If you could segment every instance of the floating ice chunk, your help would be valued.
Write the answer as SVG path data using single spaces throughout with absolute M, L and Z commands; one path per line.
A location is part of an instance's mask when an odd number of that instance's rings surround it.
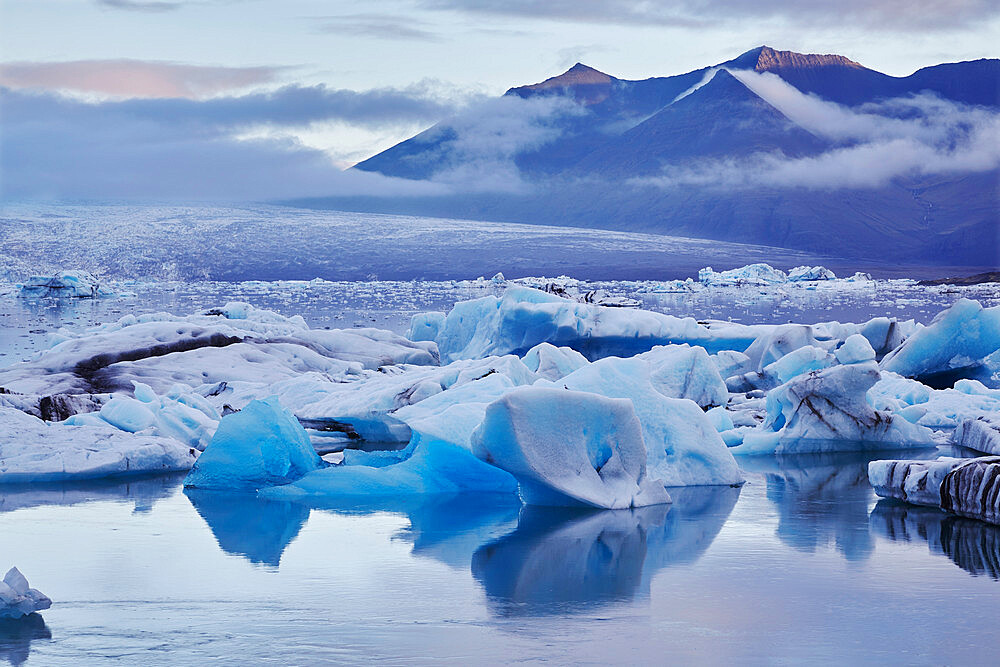
M 726 386 L 721 376 L 704 348 L 685 345 L 656 346 L 650 351 L 637 356 L 649 363 L 651 372 L 650 377 L 655 388 L 662 394 L 669 397 L 690 399 L 703 408 L 725 405 L 728 395 Z
M 716 273 L 710 266 L 699 270 L 698 276 L 699 282 L 706 285 L 719 286 L 766 285 L 787 283 L 788 278 L 785 273 L 764 263 L 758 263 Z
M 956 445 L 968 448 L 976 451 L 1000 456 L 1000 409 L 995 413 L 989 416 L 982 416 L 976 419 L 969 419 L 962 422 L 955 430 L 952 440 Z
M 944 458 L 932 461 L 874 461 L 869 464 L 869 479 L 877 494 L 884 497 L 891 497 L 915 504 L 934 506 L 959 515 L 978 519 L 995 524 L 1000 524 L 1000 457 L 983 457 L 970 459 Z
M 821 266 L 798 266 L 789 270 L 787 278 L 789 282 L 811 281 L 830 280 L 836 280 L 836 275 L 832 271 Z
M 12 567 L 0 583 L 0 618 L 19 618 L 51 607 L 52 601 L 37 589 L 30 588 L 26 579 L 16 567 Z
M 868 391 L 868 400 L 876 410 L 887 410 L 909 421 L 929 428 L 949 430 L 958 427 L 962 422 L 1000 414 L 1000 397 L 976 381 L 964 380 L 957 382 L 954 389 L 935 390 L 915 380 L 907 379 L 893 373 L 883 371 L 881 380 Z
M 568 374 L 589 363 L 583 355 L 568 347 L 557 347 L 546 342 L 542 342 L 530 349 L 522 359 L 528 369 L 549 380 L 556 380 Z
M 692 318 L 680 318 L 638 309 L 612 308 L 580 303 L 530 288 L 512 287 L 501 297 L 485 297 L 456 304 L 442 324 L 435 339 L 443 361 L 486 357 L 492 355 L 523 354 L 539 343 L 548 342 L 556 346 L 569 346 L 591 360 L 611 355 L 629 356 L 652 349 L 656 345 L 687 343 L 704 347 L 710 352 L 726 349 L 742 350 L 771 327 L 715 322 L 709 326 L 701 325 Z
M 262 401 L 253 401 L 240 412 L 231 414 L 223 418 L 212 440 L 185 480 L 185 487 L 215 489 L 250 490 L 291 482 L 324 465 L 312 446 L 307 434 L 294 416 L 280 405 L 276 397 Z
M 721 433 L 735 428 L 733 421 L 728 411 L 723 406 L 719 406 L 709 409 L 705 413 L 710 422 L 717 431 Z
M 759 428 L 745 434 L 743 443 L 732 451 L 739 454 L 755 454 L 866 450 L 934 446 L 929 430 L 887 413 L 875 411 L 866 400 L 866 392 L 879 380 L 879 370 L 873 361 L 848 365 L 841 365 L 800 376 L 767 393 L 767 418 Z
M 491 278 L 491 282 L 497 285 L 501 285 L 506 282 L 506 278 L 502 272 L 498 272 Z
M 835 351 L 836 359 L 842 364 L 851 364 L 875 360 L 876 356 L 875 352 L 867 338 L 860 334 L 853 334 L 847 338 L 843 344 Z
M 431 494 L 450 494 L 467 492 L 516 493 L 517 483 L 511 475 L 476 458 L 467 449 L 448 443 L 437 441 L 413 443 L 412 455 L 397 463 L 377 467 L 362 465 L 339 465 L 316 470 L 287 485 L 265 488 L 260 493 L 261 497 L 272 499 L 314 501 L 343 497 L 366 496 L 394 497 L 404 495 Z
M 580 369 L 550 385 L 577 391 L 584 391 L 611 398 L 623 398 L 631 400 L 641 425 L 646 449 L 646 466 L 650 477 L 661 479 L 668 487 L 743 483 L 744 479 L 732 455 L 703 411 L 691 400 L 666 397 L 659 390 L 652 377 L 652 367 L 648 361 L 639 357 L 627 359 L 609 358 L 600 360 Z
M 58 274 L 47 276 L 33 276 L 20 286 L 19 291 L 20 296 L 49 296 L 83 298 L 92 298 L 109 293 L 100 287 L 99 281 L 90 273 L 83 271 L 63 271 Z
M 985 358 L 1000 349 L 1000 306 L 984 309 L 979 302 L 962 298 L 947 310 L 938 314 L 927 327 L 915 332 L 896 349 L 885 356 L 881 363 L 882 368 L 908 377 L 925 378 L 979 365 Z
M 540 387 L 524 387 L 511 392 L 489 406 L 483 422 L 472 436 L 473 451 L 477 457 L 510 473 L 517 479 L 524 503 L 539 505 L 582 505 L 612 509 L 635 507 L 671 502 L 662 481 L 648 478 L 646 472 L 646 453 L 641 427 L 628 400 L 610 399 L 587 393 Z
M 69 425 L 62 423 L 48 423 L 17 410 L 0 406 L 0 483 L 48 481 L 97 478 L 121 475 L 188 470 L 197 458 L 197 451 L 172 439 L 154 436 L 127 433 L 102 422 L 97 425 Z

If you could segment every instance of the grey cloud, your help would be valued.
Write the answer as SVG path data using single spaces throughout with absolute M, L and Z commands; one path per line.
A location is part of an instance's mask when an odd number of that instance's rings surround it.
M 796 26 L 846 26 L 857 25 L 901 32 L 914 31 L 930 31 L 978 25 L 987 20 L 1000 17 L 1000 6 L 992 0 L 844 0 L 838 2 L 801 2 L 797 0 L 777 0 L 773 2 L 747 2 L 743 0 L 547 0 L 541 3 L 530 0 L 424 0 L 423 7 L 521 17 L 584 22 L 693 27 L 757 19 L 764 20 L 779 19 Z
M 441 35 L 428 28 L 429 24 L 410 17 L 404 18 L 387 14 L 364 13 L 336 16 L 311 17 L 310 20 L 318 22 L 318 31 L 325 33 L 347 33 L 391 40 L 442 41 Z

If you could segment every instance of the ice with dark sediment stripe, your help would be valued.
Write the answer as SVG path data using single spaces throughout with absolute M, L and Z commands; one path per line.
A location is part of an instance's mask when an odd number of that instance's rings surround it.
M 896 498 L 914 504 L 938 507 L 958 515 L 979 519 L 994 524 L 1000 524 L 1000 457 L 981 457 L 970 459 L 944 458 L 932 461 L 906 461 L 896 460 L 874 461 L 869 464 L 869 479 L 877 494 L 884 497 Z
M 983 453 L 1000 456 L 1000 415 L 994 416 L 981 416 L 976 419 L 968 419 L 962 422 L 955 430 L 952 437 L 954 444 Z

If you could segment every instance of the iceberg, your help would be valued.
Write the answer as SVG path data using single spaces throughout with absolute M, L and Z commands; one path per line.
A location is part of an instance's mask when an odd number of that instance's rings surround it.
M 63 423 L 48 423 L 18 410 L 0 406 L 0 483 L 16 483 L 84 479 L 155 472 L 181 471 L 190 469 L 197 457 L 197 450 L 170 438 L 129 433 L 108 425 L 71 425 Z
M 969 459 L 945 458 L 930 461 L 894 460 L 873 461 L 869 464 L 868 473 L 870 482 L 878 495 L 897 499 L 914 504 L 936 507 L 961 516 L 978 519 L 995 524 L 1000 524 L 1000 457 L 981 457 Z
M 931 431 L 888 413 L 874 410 L 867 400 L 866 393 L 879 380 L 880 374 L 874 360 L 848 365 L 840 365 L 799 376 L 769 392 L 766 399 L 767 416 L 763 424 L 744 435 L 743 443 L 732 450 L 737 454 L 756 454 L 871 450 L 935 446 Z
M 693 347 L 686 345 L 655 346 L 651 351 L 636 356 L 648 362 L 650 366 L 650 379 L 657 390 L 666 397 L 691 399 L 700 407 L 705 409 L 726 404 L 728 397 L 726 385 L 705 349 L 700 347 Z
M 646 465 L 649 477 L 660 479 L 667 487 L 740 484 L 745 480 L 735 460 L 706 413 L 691 400 L 667 397 L 659 391 L 661 385 L 655 383 L 654 368 L 646 359 L 637 357 L 629 359 L 606 358 L 584 367 L 548 386 L 595 394 L 609 398 L 630 400 L 641 425 L 646 452 Z M 545 386 L 547 382 L 539 380 L 535 386 Z
M 73 270 L 71 271 L 63 271 L 55 275 L 33 276 L 19 286 L 19 295 L 23 297 L 35 297 L 39 296 L 52 297 L 87 298 L 94 298 L 109 293 L 102 289 L 98 280 L 91 274 L 85 271 Z
M 330 499 L 360 497 L 393 497 L 413 495 L 454 494 L 470 492 L 515 494 L 517 490 L 517 483 L 511 475 L 474 457 L 467 449 L 447 442 L 433 441 L 426 442 L 414 441 L 402 455 L 403 460 L 385 465 L 336 465 L 313 471 L 288 484 L 261 489 L 259 494 L 262 498 L 320 504 Z
M 965 373 L 981 365 L 986 358 L 1000 350 L 1000 306 L 985 309 L 979 302 L 962 298 L 946 310 L 938 314 L 929 325 L 913 333 L 898 347 L 883 358 L 880 365 L 883 370 L 891 371 L 903 376 L 915 378 L 933 386 L 950 386 Z
M 698 271 L 698 281 L 705 285 L 716 286 L 736 286 L 753 285 L 760 286 L 786 283 L 789 277 L 783 272 L 765 263 L 757 263 L 726 271 L 716 272 L 710 267 L 706 267 Z
M 222 419 L 209 445 L 201 455 L 184 482 L 185 487 L 191 488 L 248 491 L 278 484 L 287 484 L 325 465 L 315 451 L 305 431 L 296 418 L 281 406 L 277 398 L 273 397 L 267 400 L 250 402 L 242 411 L 228 415 Z
M 938 430 L 949 431 L 957 428 L 965 421 L 987 419 L 1000 413 L 1000 396 L 974 380 L 958 380 L 954 388 L 935 390 L 915 380 L 908 379 L 887 371 L 882 371 L 880 380 L 868 392 L 868 400 L 875 409 L 887 411 L 918 425 Z M 952 437 L 959 437 L 957 433 Z
M 588 506 L 610 509 L 637 507 L 671 502 L 662 481 L 647 478 L 646 453 L 641 427 L 630 402 L 622 399 L 609 399 L 595 394 L 543 387 L 524 387 L 512 391 L 488 406 L 482 423 L 472 435 L 473 453 L 479 458 L 510 473 L 517 480 L 522 501 L 533 505 Z
M 1000 456 L 1000 408 L 996 413 L 988 417 L 982 416 L 976 419 L 969 419 L 962 422 L 955 431 L 953 435 L 953 441 L 956 445 L 984 453 Z
M 787 277 L 789 282 L 819 281 L 828 280 L 834 280 L 837 278 L 833 271 L 821 266 L 798 266 L 789 270 Z
M 51 607 L 52 601 L 46 596 L 36 589 L 30 588 L 27 580 L 16 567 L 12 567 L 0 582 L 0 618 L 19 618 Z
M 557 347 L 547 342 L 543 342 L 531 348 L 523 357 L 523 362 L 527 368 L 541 377 L 551 380 L 557 380 L 589 363 L 583 355 L 569 347 Z
M 659 313 L 629 308 L 615 308 L 577 302 L 527 287 L 511 287 L 500 297 L 488 296 L 456 304 L 439 325 L 435 339 L 442 361 L 449 362 L 457 360 L 511 354 L 523 355 L 540 343 L 547 342 L 557 347 L 570 347 L 591 360 L 613 355 L 628 356 L 648 351 L 658 345 L 686 343 L 703 347 L 712 353 L 725 349 L 744 350 L 756 337 L 773 327 L 740 325 L 727 322 L 713 322 L 703 326 L 692 318 L 679 318 Z M 421 337 L 433 328 L 422 315 L 417 315 L 410 329 Z

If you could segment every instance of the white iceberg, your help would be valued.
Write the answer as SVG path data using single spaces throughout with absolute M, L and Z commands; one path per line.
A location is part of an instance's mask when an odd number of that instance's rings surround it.
M 725 405 L 728 398 L 727 388 L 719 372 L 704 348 L 685 345 L 656 346 L 650 351 L 636 356 L 648 362 L 650 366 L 650 379 L 660 393 L 669 397 L 690 399 L 703 408 L 708 408 Z
M 698 281 L 705 285 L 716 286 L 772 285 L 786 283 L 789 277 L 783 272 L 764 263 L 757 263 L 726 271 L 716 272 L 710 267 L 706 267 L 698 271 Z
M 913 333 L 897 348 L 884 357 L 881 362 L 881 368 L 907 377 L 928 378 L 936 375 L 952 373 L 980 365 L 984 359 L 1000 350 L 1000 306 L 985 309 L 979 302 L 962 298 L 950 308 L 938 314 L 929 325 Z
M 661 480 L 651 479 L 646 474 L 646 451 L 639 422 L 629 401 L 554 388 L 527 387 L 514 390 L 488 406 L 483 422 L 472 435 L 473 451 L 477 457 L 508 472 L 517 479 L 522 500 L 527 504 L 546 505 L 580 505 L 611 509 L 620 509 L 671 502 Z
M 880 380 L 868 392 L 869 403 L 877 410 L 888 411 L 913 423 L 936 430 L 949 431 L 957 428 L 965 421 L 987 418 L 1000 413 L 1000 392 L 986 388 L 979 381 L 963 379 L 956 382 L 954 388 L 935 390 L 915 380 L 904 378 L 894 373 L 883 371 Z
M 240 412 L 228 415 L 222 419 L 211 442 L 199 458 L 183 483 L 186 487 L 208 489 L 253 490 L 294 481 L 325 464 L 316 453 L 306 433 L 295 417 L 281 406 L 276 397 L 262 401 L 253 401 Z
M 551 380 L 556 380 L 584 366 L 589 362 L 582 354 L 568 347 L 557 347 L 547 342 L 543 342 L 531 348 L 523 357 L 523 362 L 528 369 L 536 373 L 541 377 Z
M 99 281 L 93 275 L 85 271 L 73 270 L 51 275 L 32 276 L 24 283 L 19 286 L 19 296 L 49 296 L 79 298 L 92 298 L 108 293 L 101 288 Z
M 36 589 L 30 587 L 25 577 L 16 567 L 12 567 L 0 583 L 0 618 L 19 618 L 51 607 L 52 601 L 45 595 Z
M 840 365 L 802 375 L 768 392 L 766 400 L 767 416 L 764 423 L 755 429 L 744 434 L 743 443 L 732 450 L 737 454 L 757 454 L 835 451 L 850 451 L 934 446 L 931 431 L 888 413 L 874 410 L 867 400 L 866 393 L 880 379 L 879 370 L 873 360 L 849 365 Z
M 157 472 L 189 470 L 197 458 L 197 450 L 170 438 L 127 433 L 109 425 L 98 426 L 49 423 L 14 409 L 0 406 L 0 483 L 15 483 L 83 479 Z
M 694 401 L 664 396 L 654 378 L 655 367 L 642 357 L 628 359 L 606 358 L 582 368 L 554 383 L 537 382 L 536 386 L 560 387 L 578 392 L 587 392 L 610 398 L 630 399 L 641 426 L 646 452 L 646 466 L 649 476 L 661 480 L 667 487 L 740 484 L 745 480 L 734 458 L 704 411 Z

